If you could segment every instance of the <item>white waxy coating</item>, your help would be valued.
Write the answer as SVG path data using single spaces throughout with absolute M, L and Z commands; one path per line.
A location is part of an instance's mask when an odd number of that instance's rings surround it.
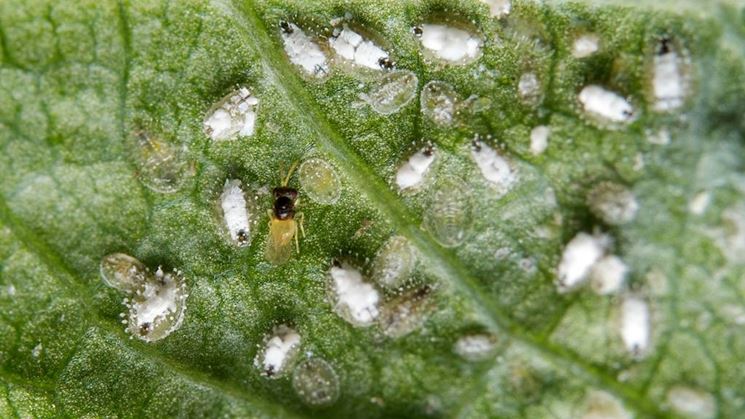
M 264 350 L 259 353 L 259 357 L 257 357 L 256 364 L 261 370 L 262 375 L 274 378 L 277 378 L 285 372 L 288 360 L 299 346 L 301 342 L 301 337 L 296 331 L 286 326 L 282 325 L 276 329 L 275 333 L 266 343 Z
M 548 142 L 550 134 L 550 128 L 544 125 L 535 127 L 531 132 L 530 137 L 530 150 L 533 155 L 537 155 L 541 154 L 546 150 L 548 146 Z
M 506 16 L 510 13 L 511 9 L 511 0 L 481 0 L 481 2 L 486 4 L 489 8 L 491 17 L 501 18 Z
M 204 131 L 213 141 L 221 141 L 232 140 L 240 136 L 249 136 L 253 135 L 255 131 L 256 113 L 256 108 L 258 104 L 258 99 L 252 95 L 246 87 L 242 87 L 226 96 L 209 111 L 204 123 Z
M 151 342 L 164 338 L 180 327 L 184 317 L 186 293 L 184 280 L 178 272 L 170 273 L 165 273 L 159 267 L 153 278 L 147 281 L 142 288 L 138 290 L 128 304 L 129 309 L 128 330 L 135 336 L 145 341 Z
M 602 258 L 591 267 L 590 276 L 590 281 L 592 289 L 599 295 L 606 295 L 618 292 L 624 283 L 629 270 L 627 265 L 617 256 L 613 255 L 609 255 Z
M 574 42 L 572 48 L 572 55 L 576 58 L 584 58 L 589 56 L 593 54 L 598 51 L 599 47 L 599 39 L 597 35 L 593 34 L 585 34 L 578 37 Z
M 282 31 L 282 37 L 285 51 L 292 63 L 302 68 L 306 74 L 321 77 L 328 73 L 328 69 L 327 57 L 321 48 L 295 24 L 289 23 L 290 32 Z
M 333 36 L 329 39 L 329 44 L 338 56 L 357 65 L 371 69 L 378 70 L 382 70 L 379 60 L 388 58 L 389 54 L 371 41 L 364 38 L 345 24 L 341 30 L 336 29 Z
M 604 121 L 615 123 L 627 123 L 632 121 L 635 117 L 634 109 L 628 101 L 616 93 L 596 85 L 590 85 L 583 88 L 579 95 L 579 100 L 586 112 L 592 116 Z
M 496 340 L 493 336 L 486 334 L 473 334 L 459 338 L 454 347 L 454 352 L 460 356 L 467 360 L 474 361 L 483 360 L 488 358 L 493 355 L 496 348 Z
M 600 182 L 592 188 L 588 195 L 587 200 L 590 207 L 594 214 L 610 225 L 620 225 L 628 223 L 634 219 L 639 208 L 639 205 L 633 193 L 625 186 L 617 183 L 609 182 Z
M 398 170 L 396 176 L 396 183 L 400 189 L 407 189 L 419 186 L 423 181 L 431 165 L 435 159 L 434 151 L 431 147 L 427 146 L 410 157 Z
M 422 46 L 428 50 L 436 57 L 452 63 L 463 63 L 475 58 L 479 55 L 481 47 L 481 40 L 476 36 L 465 30 L 441 24 L 428 23 L 420 26 L 421 32 L 420 39 Z
M 567 292 L 577 287 L 586 280 L 591 269 L 594 264 L 603 257 L 610 242 L 609 236 L 601 235 L 592 235 L 582 232 L 574 237 L 565 247 L 558 269 L 558 280 L 557 284 L 559 292 Z
M 224 221 L 233 242 L 241 246 L 249 245 L 251 232 L 250 221 L 246 198 L 242 189 L 240 180 L 235 179 L 233 180 L 226 180 L 223 192 L 220 197 L 220 204 L 224 217 Z
M 688 81 L 684 72 L 683 63 L 681 58 L 675 51 L 671 50 L 661 55 L 655 55 L 653 67 L 653 93 L 655 98 L 654 109 L 661 112 L 671 111 L 681 107 L 684 103 L 688 90 Z
M 707 191 L 703 191 L 698 193 L 693 197 L 689 203 L 688 208 L 691 213 L 698 216 L 704 213 L 708 207 L 711 201 L 711 194 Z
M 499 154 L 492 148 L 481 142 L 476 141 L 473 146 L 471 153 L 472 158 L 479 168 L 484 178 L 495 186 L 497 190 L 497 197 L 501 197 L 505 194 L 517 183 L 518 177 L 517 173 L 510 162 L 504 157 Z
M 524 73 L 521 77 L 518 83 L 518 93 L 522 101 L 528 103 L 536 102 L 540 96 L 540 83 L 536 74 L 532 73 Z
M 362 274 L 356 269 L 344 263 L 341 267 L 333 266 L 330 273 L 336 298 L 336 309 L 339 314 L 352 324 L 363 326 L 367 326 L 373 323 L 379 314 L 378 306 L 380 298 L 378 291 L 370 284 L 363 281 Z
M 33 358 L 37 358 L 41 355 L 43 348 L 43 346 L 41 342 L 39 342 L 32 350 L 32 356 Z
M 650 313 L 648 303 L 639 297 L 634 295 L 625 297 L 621 305 L 621 327 L 620 334 L 626 349 L 635 357 L 641 357 L 650 344 Z
M 677 385 L 669 389 L 667 393 L 667 402 L 674 411 L 679 414 L 687 417 L 701 419 L 710 419 L 716 417 L 717 410 L 716 405 L 716 401 L 712 394 L 696 389 L 690 387 Z

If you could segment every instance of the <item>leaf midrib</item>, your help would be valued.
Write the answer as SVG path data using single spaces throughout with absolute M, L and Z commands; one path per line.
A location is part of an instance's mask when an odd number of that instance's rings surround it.
M 283 49 L 269 34 L 265 25 L 251 5 L 234 3 L 227 8 L 238 12 L 246 24 L 238 25 L 247 40 L 261 55 L 263 67 L 287 102 L 298 111 L 303 123 L 313 131 L 321 146 L 329 153 L 351 181 L 391 223 L 398 231 L 415 245 L 419 251 L 446 280 L 471 300 L 485 324 L 497 333 L 505 333 L 514 340 L 530 347 L 572 372 L 582 376 L 585 381 L 592 383 L 619 397 L 636 410 L 652 417 L 662 417 L 667 416 L 633 388 L 619 382 L 612 376 L 586 361 L 578 354 L 550 342 L 546 339 L 524 330 L 491 302 L 487 294 L 478 286 L 478 281 L 454 255 L 437 244 L 418 227 L 417 217 L 401 203 L 399 198 L 378 175 L 369 168 L 358 154 L 354 152 L 328 119 L 322 113 L 303 85 L 297 73 L 284 54 Z

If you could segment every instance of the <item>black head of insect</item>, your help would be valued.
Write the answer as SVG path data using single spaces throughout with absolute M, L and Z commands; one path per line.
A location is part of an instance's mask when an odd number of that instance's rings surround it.
M 139 329 L 139 333 L 141 336 L 145 336 L 151 332 L 152 328 L 152 324 L 150 322 L 146 322 L 142 324 Z
M 293 33 L 294 31 L 291 25 L 286 21 L 280 21 L 279 25 L 283 33 L 288 34 L 288 35 Z
M 663 37 L 659 40 L 657 48 L 657 55 L 664 55 L 669 53 L 672 52 L 673 46 L 673 40 L 669 37 Z
M 388 57 L 382 57 L 378 59 L 378 64 L 381 69 L 386 70 L 392 70 L 395 66 L 395 62 L 393 61 Z
M 291 219 L 295 213 L 295 203 L 298 193 L 296 189 L 288 187 L 282 186 L 273 189 L 274 201 L 273 212 L 275 217 L 280 220 Z
M 423 31 L 422 27 L 418 26 L 414 26 L 412 29 L 413 34 L 417 37 L 421 37 L 423 35 Z

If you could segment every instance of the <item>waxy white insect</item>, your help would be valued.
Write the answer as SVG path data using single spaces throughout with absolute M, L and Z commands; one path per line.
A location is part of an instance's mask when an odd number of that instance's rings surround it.
M 372 324 L 379 315 L 378 306 L 380 302 L 380 295 L 373 285 L 363 280 L 362 273 L 357 269 L 346 263 L 343 263 L 338 266 L 332 266 L 330 271 L 331 285 L 334 295 L 335 301 L 335 309 L 340 316 L 352 324 L 360 326 L 368 326 Z
M 374 70 L 383 70 L 381 63 L 388 59 L 389 54 L 371 40 L 367 39 L 351 28 L 345 23 L 342 28 L 336 28 L 333 34 L 329 39 L 329 44 L 338 56 L 349 62 L 359 66 Z
M 628 295 L 623 300 L 621 304 L 621 326 L 620 335 L 627 350 L 634 358 L 639 358 L 643 356 L 650 345 L 651 335 L 651 322 L 649 305 L 643 298 L 633 295 Z
M 419 39 L 422 45 L 430 54 L 439 59 L 452 63 L 457 63 L 464 64 L 478 57 L 480 53 L 482 42 L 479 37 L 464 29 L 437 23 L 426 23 L 415 28 L 415 33 Z
M 301 343 L 301 336 L 293 329 L 285 325 L 281 325 L 276 327 L 271 336 L 266 342 L 263 349 L 257 355 L 255 362 L 256 367 L 259 369 L 262 375 L 271 378 L 277 378 L 284 375 L 288 365 L 298 350 Z
M 281 34 L 285 51 L 292 63 L 299 67 L 307 74 L 316 77 L 322 77 L 329 73 L 329 68 L 326 54 L 315 41 L 296 25 L 293 23 L 283 22 L 280 24 L 281 30 Z
M 500 154 L 494 149 L 486 144 L 478 140 L 473 140 L 471 150 L 471 156 L 483 176 L 494 188 L 496 193 L 495 198 L 501 197 L 511 190 L 518 181 L 518 173 L 512 162 L 506 157 Z
M 230 93 L 219 101 L 208 111 L 204 121 L 204 132 L 214 141 L 222 141 L 233 140 L 239 137 L 246 137 L 254 135 L 257 115 L 256 112 L 259 101 L 256 97 L 252 95 L 249 89 L 245 87 L 241 87 L 235 91 Z
M 636 113 L 631 103 L 623 97 L 616 93 L 597 85 L 590 85 L 583 88 L 579 94 L 578 99 L 584 110 L 588 115 L 596 119 L 601 123 L 605 122 L 613 124 L 628 124 L 636 118 Z
M 559 292 L 567 292 L 577 287 L 586 280 L 593 265 L 602 258 L 610 244 L 610 237 L 603 234 L 597 234 L 591 235 L 580 231 L 565 247 L 558 268 L 558 274 L 557 285 Z
M 245 194 L 241 187 L 241 180 L 234 179 L 232 180 L 226 180 L 220 199 L 220 205 L 223 215 L 224 222 L 232 242 L 239 246 L 245 246 L 249 244 L 252 236 L 251 217 L 256 215 L 249 213 L 249 208 Z
M 396 174 L 396 183 L 401 190 L 415 188 L 423 183 L 431 165 L 435 159 L 435 151 L 433 147 L 428 145 L 411 156 L 398 170 Z

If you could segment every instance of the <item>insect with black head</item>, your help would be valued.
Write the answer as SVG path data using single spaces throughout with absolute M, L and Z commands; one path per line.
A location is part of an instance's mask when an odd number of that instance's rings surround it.
M 276 187 L 272 190 L 273 200 L 273 208 L 268 211 L 269 219 L 269 235 L 265 252 L 265 256 L 268 261 L 277 265 L 285 263 L 291 257 L 292 241 L 294 240 L 296 250 L 299 254 L 299 248 L 298 229 L 304 238 L 305 236 L 303 224 L 304 216 L 302 212 L 296 212 L 295 208 L 299 201 L 297 189 L 288 186 L 289 180 L 297 166 L 297 161 L 289 169 L 280 186 Z

